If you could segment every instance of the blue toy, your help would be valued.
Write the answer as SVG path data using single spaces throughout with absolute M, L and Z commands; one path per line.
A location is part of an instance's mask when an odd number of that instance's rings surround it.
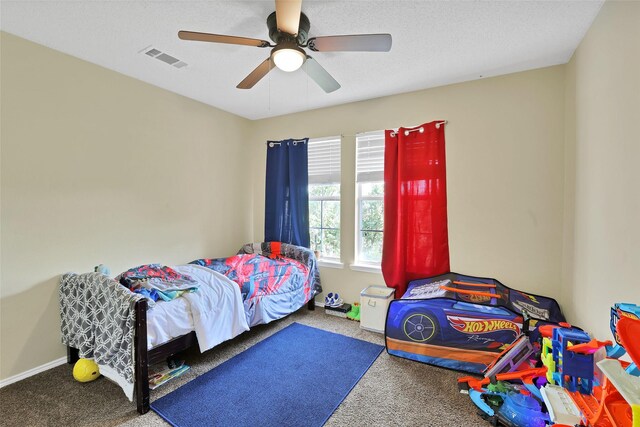
M 593 385 L 594 373 L 594 359 L 593 354 L 584 354 L 568 350 L 571 346 L 584 343 L 589 343 L 591 340 L 588 334 L 580 330 L 561 328 L 555 328 L 553 331 L 552 350 L 553 360 L 555 364 L 556 371 L 553 375 L 554 381 L 568 390 L 572 392 L 578 390 L 583 394 L 591 394 Z
M 387 313 L 385 334 L 386 348 L 389 354 L 443 367 L 473 373 L 482 373 L 522 334 L 531 333 L 531 342 L 537 341 L 539 327 L 546 325 L 556 326 L 565 320 L 556 301 L 552 299 L 511 289 L 494 279 L 474 277 L 452 272 L 410 282 L 407 291 L 402 298 L 391 301 Z M 497 366 L 498 371 L 512 369 L 507 366 Z M 526 316 L 532 317 L 530 322 L 525 321 Z
M 544 412 L 539 400 L 528 393 L 524 388 L 500 381 L 495 384 L 491 384 L 479 390 L 473 388 L 469 389 L 469 395 L 472 401 L 491 421 L 495 422 L 499 421 L 503 425 L 510 427 L 546 427 L 549 420 L 548 414 Z

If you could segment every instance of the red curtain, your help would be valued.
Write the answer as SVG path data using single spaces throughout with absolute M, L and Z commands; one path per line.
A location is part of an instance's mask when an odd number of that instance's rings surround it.
M 384 176 L 385 189 L 384 196 L 384 229 L 382 263 L 381 264 L 383 276 L 388 287 L 394 287 L 397 299 L 403 295 L 409 281 L 440 274 L 450 271 L 448 240 L 444 125 L 443 121 L 434 121 L 415 128 L 400 128 L 397 132 L 388 130 L 385 133 Z

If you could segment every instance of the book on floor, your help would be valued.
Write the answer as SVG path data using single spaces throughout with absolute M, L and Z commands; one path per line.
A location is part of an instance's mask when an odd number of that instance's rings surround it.
M 190 369 L 190 366 L 186 365 L 184 362 L 180 362 L 177 366 L 169 367 L 165 364 L 156 365 L 149 367 L 149 388 L 152 390 L 167 382 L 172 379 L 177 377 L 181 375 Z

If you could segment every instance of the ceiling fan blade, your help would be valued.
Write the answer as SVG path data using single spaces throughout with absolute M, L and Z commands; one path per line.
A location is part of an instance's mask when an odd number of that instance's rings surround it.
M 392 42 L 392 38 L 390 34 L 362 34 L 358 35 L 325 36 L 310 38 L 308 42 L 308 46 L 311 50 L 321 52 L 344 51 L 359 51 L 382 52 L 388 52 L 391 48 Z
M 305 63 L 302 67 L 305 71 L 326 93 L 330 93 L 340 88 L 341 87 L 339 83 L 316 61 L 311 57 L 307 55 L 307 59 Z
M 277 26 L 279 30 L 292 35 L 297 35 L 299 29 L 299 25 L 301 10 L 301 6 L 302 0 L 276 0 L 276 18 Z
M 270 46 L 270 43 L 264 40 L 249 38 L 215 34 L 187 31 L 178 31 L 178 37 L 183 40 L 198 41 L 220 43 L 251 46 L 260 47 L 266 47 Z
M 268 73 L 274 66 L 274 65 L 270 56 L 257 67 L 242 81 L 237 85 L 237 88 L 242 89 L 250 89 Z

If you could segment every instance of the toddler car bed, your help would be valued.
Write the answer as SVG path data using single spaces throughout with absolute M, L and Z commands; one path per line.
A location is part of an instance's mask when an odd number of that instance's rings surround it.
M 314 296 L 322 291 L 315 255 L 310 249 L 274 242 L 244 245 L 237 255 L 226 258 L 196 260 L 186 265 L 176 266 L 171 269 L 173 275 L 189 279 L 189 291 L 170 301 L 151 301 L 146 293 L 135 293 L 117 281 L 98 273 L 65 274 L 60 283 L 60 305 L 62 325 L 62 340 L 68 349 L 68 363 L 75 363 L 79 357 L 93 358 L 100 367 L 100 372 L 120 385 L 129 399 L 135 394 L 138 412 L 147 413 L 149 405 L 148 367 L 196 344 L 202 352 L 238 335 L 255 325 L 267 323 L 285 316 L 308 304 L 309 310 L 314 308 Z M 151 271 L 143 266 L 135 271 Z M 126 272 L 117 278 L 126 277 Z
M 553 299 L 512 289 L 495 279 L 475 277 L 451 272 L 429 278 L 412 281 L 403 297 L 390 303 L 386 318 L 385 337 L 387 352 L 393 355 L 452 369 L 474 373 L 482 373 L 521 333 L 524 325 L 523 310 L 529 317 L 529 330 L 535 340 L 538 326 L 546 324 L 557 324 L 565 321 L 558 303 Z

